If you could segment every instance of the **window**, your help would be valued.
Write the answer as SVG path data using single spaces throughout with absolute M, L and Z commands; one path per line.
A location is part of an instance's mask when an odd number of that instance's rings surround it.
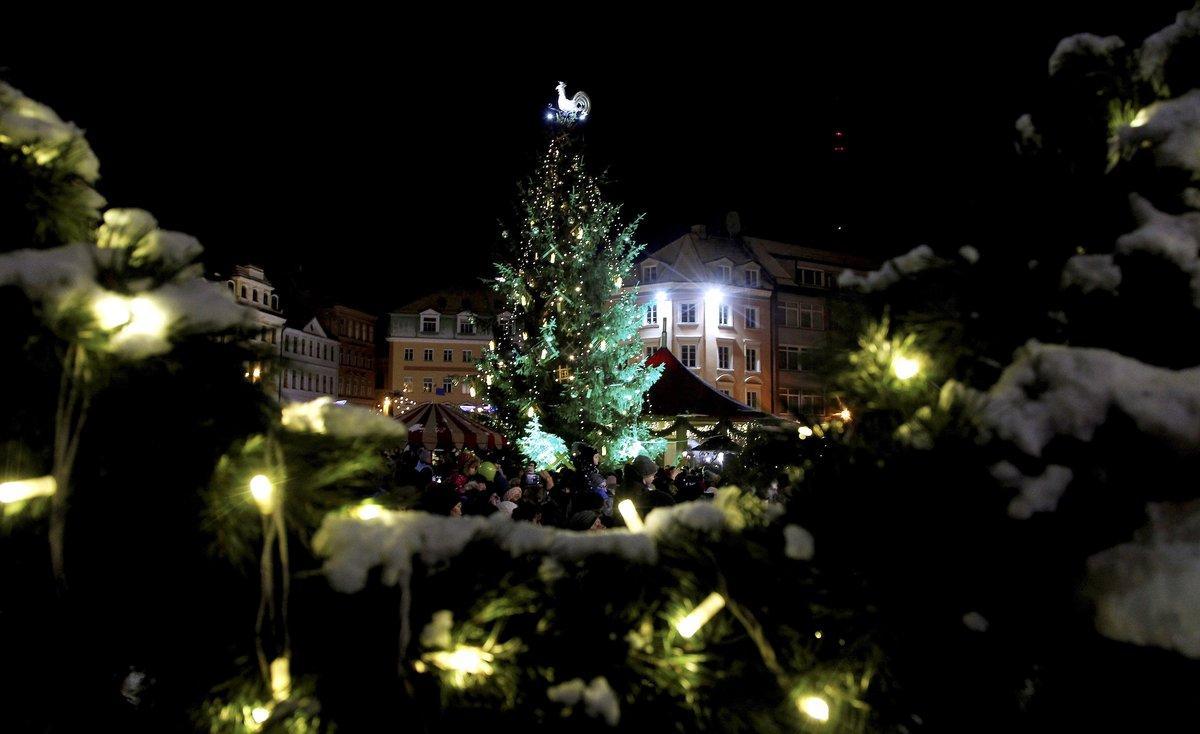
M 429 362 L 433 361 L 434 351 L 433 349 L 425 349 L 423 352 L 423 361 Z
M 732 397 L 730 390 L 725 388 L 720 388 L 719 387 L 718 392 L 727 397 Z
M 313 390 L 313 377 L 311 373 L 306 375 L 307 388 L 308 392 Z
M 798 371 L 802 370 L 800 356 L 801 352 L 800 348 L 793 346 L 780 346 L 778 350 L 778 365 L 780 370 L 791 371 Z
M 679 323 L 683 324 L 688 323 L 692 324 L 696 323 L 696 303 L 683 303 L 680 307 L 680 314 Z
M 423 379 L 423 392 L 428 393 L 433 393 L 433 378 L 428 377 Z
M 728 346 L 717 346 L 718 358 L 718 369 L 727 370 L 732 369 L 731 364 L 731 348 Z
M 450 395 L 452 391 L 453 385 L 453 381 L 451 377 L 445 377 L 443 380 L 443 395 Z
M 824 329 L 824 314 L 821 306 L 815 304 L 801 303 L 799 309 L 800 328 L 806 328 L 820 330 Z
M 746 362 L 745 371 L 755 372 L 759 371 L 759 364 L 757 354 L 757 348 L 746 348 L 746 352 L 745 356 Z
M 240 290 L 240 294 L 243 299 L 247 297 L 247 288 L 243 285 Z
M 827 287 L 826 273 L 820 270 L 798 267 L 796 280 L 801 285 L 805 286 L 823 288 Z
M 650 303 L 646 305 L 645 318 L 645 325 L 658 325 L 657 303 Z
M 731 267 L 728 265 L 719 265 L 717 268 L 717 276 L 720 282 L 729 283 L 731 280 Z
M 779 394 L 780 408 L 785 411 L 795 414 L 800 414 L 801 394 L 793 389 L 781 389 Z
M 257 289 L 253 289 L 252 292 L 252 300 L 257 303 L 259 295 Z
M 745 402 L 747 406 L 757 409 L 759 406 L 759 395 L 757 390 L 747 390 L 746 400 Z
M 730 326 L 730 304 L 722 303 L 718 305 L 718 326 Z
M 295 370 L 290 370 L 290 379 L 286 386 L 294 388 L 296 387 L 296 374 Z
M 758 307 L 748 307 L 746 310 L 746 328 L 750 329 L 754 329 L 758 328 Z
M 408 393 L 412 392 L 413 378 L 412 376 L 404 376 L 402 382 L 403 382 L 402 389 L 403 393 Z
M 696 345 L 682 345 L 681 348 L 680 361 L 685 367 L 694 368 L 696 367 L 696 352 L 697 348 Z
M 643 278 L 644 282 L 649 283 L 657 282 L 657 265 L 645 265 L 643 268 Z
M 437 316 L 421 316 L 421 329 L 422 333 L 436 333 L 438 330 L 438 322 L 439 320 Z
M 443 362 L 453 362 L 453 349 L 443 349 Z
M 472 350 L 462 350 L 462 361 L 465 363 L 472 363 L 473 359 L 473 354 Z
M 463 315 L 458 317 L 458 334 L 475 334 L 475 324 L 474 317 L 469 315 Z
M 795 302 L 784 301 L 780 303 L 780 317 L 781 325 L 785 327 L 795 328 L 799 327 L 800 322 L 799 311 L 799 304 Z
M 745 286 L 756 288 L 759 286 L 759 273 L 757 269 L 747 269 L 744 273 L 744 280 Z
M 800 405 L 802 413 L 812 416 L 822 416 L 824 413 L 824 398 L 820 395 L 806 394 L 801 397 Z
M 273 294 L 271 297 L 271 303 L 272 309 L 277 310 L 279 309 L 278 302 L 278 296 Z

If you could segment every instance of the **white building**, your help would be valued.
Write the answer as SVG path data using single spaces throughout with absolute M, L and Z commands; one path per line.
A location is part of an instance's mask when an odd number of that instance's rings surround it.
M 225 282 L 239 303 L 253 309 L 259 328 L 250 346 L 256 347 L 263 353 L 264 359 L 246 364 L 246 378 L 252 381 L 278 385 L 278 376 L 271 373 L 269 355 L 278 353 L 285 321 L 274 286 L 265 278 L 263 269 L 254 265 L 235 265 L 233 276 Z
M 336 397 L 340 346 L 337 340 L 329 337 L 315 316 L 307 315 L 289 320 L 283 328 L 280 351 L 281 361 L 280 394 L 283 401 L 307 401 L 323 396 Z

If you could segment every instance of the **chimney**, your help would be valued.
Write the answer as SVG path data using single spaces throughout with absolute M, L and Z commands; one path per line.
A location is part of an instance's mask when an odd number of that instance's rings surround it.
M 707 229 L 706 225 L 702 224 L 696 224 L 691 227 L 691 232 L 696 235 L 701 239 L 707 239 Z

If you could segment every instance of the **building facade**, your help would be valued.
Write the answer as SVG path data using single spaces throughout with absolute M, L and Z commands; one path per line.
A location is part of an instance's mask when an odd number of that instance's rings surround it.
M 376 331 L 377 317 L 373 315 L 342 305 L 318 310 L 318 316 L 328 335 L 337 340 L 340 346 L 340 357 L 338 365 L 337 393 L 338 399 L 373 409 L 377 404 L 376 396 Z
M 328 336 L 317 318 L 307 315 L 289 319 L 283 328 L 280 352 L 281 359 L 280 392 L 283 401 L 307 401 L 324 396 L 332 397 L 336 394 L 339 371 L 340 346 L 338 341 Z
M 660 346 L 667 346 L 680 362 L 717 390 L 755 409 L 782 415 L 823 416 L 830 413 L 820 381 L 805 366 L 805 354 L 826 344 L 830 323 L 829 300 L 835 289 L 837 275 L 844 269 L 865 270 L 873 266 L 868 260 L 823 250 L 747 237 L 709 237 L 704 226 L 696 226 L 685 236 L 643 255 L 634 274 L 639 288 L 639 304 L 643 318 L 641 335 L 647 355 Z
M 275 373 L 271 367 L 271 357 L 279 351 L 285 320 L 278 296 L 273 285 L 266 278 L 262 268 L 254 265 L 236 265 L 232 276 L 226 280 L 227 286 L 240 304 L 252 308 L 259 328 L 253 338 L 251 346 L 263 354 L 263 358 L 246 364 L 246 378 L 254 382 L 262 382 L 274 386 L 271 393 L 280 398 L 279 388 L 281 376 Z
M 481 291 L 468 292 L 448 291 L 434 294 L 410 303 L 388 314 L 387 351 L 388 376 L 383 380 L 384 390 L 400 394 L 418 403 L 427 401 L 460 405 L 477 405 L 464 378 L 474 375 L 475 364 L 492 338 L 491 324 L 498 304 L 495 295 Z

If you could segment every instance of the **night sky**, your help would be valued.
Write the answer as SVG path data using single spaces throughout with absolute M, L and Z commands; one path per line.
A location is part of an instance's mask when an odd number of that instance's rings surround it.
M 740 211 L 744 234 L 878 255 L 896 254 L 922 242 L 967 245 L 998 213 L 1013 157 L 1013 121 L 1037 101 L 1050 53 L 1060 38 L 1078 31 L 1121 35 L 1130 44 L 1167 24 L 1186 3 L 1141 2 L 1120 12 L 1086 4 L 1021 3 L 951 11 L 834 7 L 822 16 L 710 17 L 651 29 L 636 18 L 611 17 L 604 29 L 565 20 L 528 37 L 461 31 L 448 23 L 324 19 L 251 21 L 191 40 L 137 38 L 84 50 L 0 57 L 0 76 L 85 129 L 101 161 L 100 191 L 116 206 L 139 206 L 154 212 L 163 227 L 196 234 L 206 246 L 209 269 L 226 272 L 233 262 L 257 262 L 291 298 L 336 300 L 375 311 L 398 305 L 434 287 L 469 284 L 486 275 L 500 220 L 511 215 L 518 180 L 529 174 L 545 133 L 542 115 L 560 78 L 591 95 L 594 111 L 585 133 L 591 165 L 609 170 L 611 196 L 645 218 L 639 237 L 654 248 L 701 222 L 718 228 L 728 210 Z M 834 129 L 846 131 L 846 156 L 832 153 Z

